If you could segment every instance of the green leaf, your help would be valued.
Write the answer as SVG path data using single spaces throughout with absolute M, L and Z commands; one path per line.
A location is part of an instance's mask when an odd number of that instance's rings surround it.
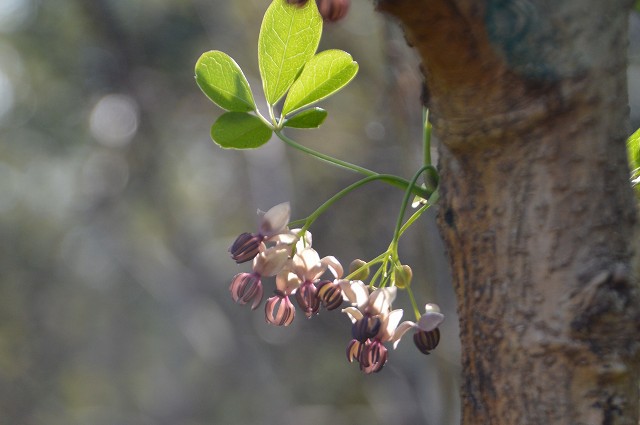
M 248 82 L 242 71 L 235 61 L 225 53 L 220 51 L 210 51 L 202 54 L 198 60 L 195 67 L 195 76 L 197 84 L 209 99 L 222 108 L 230 111 L 245 112 L 251 111 L 256 109 L 254 99 Z
M 300 128 L 316 128 L 320 126 L 323 122 L 327 116 L 327 111 L 318 107 L 303 111 L 286 120 L 284 124 L 285 127 Z
M 636 170 L 640 169 L 640 129 L 638 129 L 628 138 L 627 143 L 627 149 L 629 166 L 633 173 L 637 173 Z
M 358 70 L 358 65 L 347 52 L 339 50 L 327 50 L 316 55 L 306 64 L 301 73 L 290 89 L 283 107 L 282 114 L 286 115 L 327 97 L 338 91 L 354 78 Z
M 627 147 L 628 161 L 629 167 L 631 171 L 631 182 L 636 194 L 636 196 L 640 198 L 640 129 L 637 129 L 627 140 Z
M 211 129 L 211 137 L 217 144 L 223 148 L 240 149 L 253 149 L 259 147 L 269 141 L 273 130 L 258 117 L 244 112 L 227 112 L 219 117 L 213 125 Z
M 258 47 L 258 56 L 260 73 L 263 81 L 263 86 L 267 102 L 272 106 L 282 97 L 291 86 L 302 68 L 313 56 L 317 49 L 322 31 L 322 19 L 318 11 L 315 1 L 308 1 L 304 6 L 300 7 L 288 4 L 285 0 L 274 0 L 265 13 L 259 36 Z

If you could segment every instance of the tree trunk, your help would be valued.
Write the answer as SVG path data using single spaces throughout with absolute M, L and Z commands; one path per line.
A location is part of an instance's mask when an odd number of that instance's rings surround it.
M 398 18 L 421 58 L 426 81 L 425 97 L 440 144 L 441 193 L 439 226 L 448 249 L 458 303 L 462 346 L 462 424 L 638 424 L 639 376 L 640 293 L 631 266 L 635 210 L 626 161 L 625 139 L 629 135 L 626 75 L 627 22 L 631 4 L 626 0 L 379 0 L 379 9 Z

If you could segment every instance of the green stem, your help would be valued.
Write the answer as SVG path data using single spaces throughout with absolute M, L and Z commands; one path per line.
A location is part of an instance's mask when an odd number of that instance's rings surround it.
M 272 124 L 270 125 L 274 130 L 278 129 L 278 122 L 275 117 L 274 111 L 273 110 L 273 106 L 269 104 L 268 107 L 269 115 L 272 121 Z
M 429 108 L 423 108 L 423 153 L 424 157 L 423 161 L 423 165 L 432 165 L 431 152 L 431 135 L 432 129 L 431 125 L 429 121 Z
M 420 319 L 421 315 L 412 291 L 409 285 L 406 289 L 409 296 L 412 307 L 413 307 L 414 313 L 416 317 L 416 321 Z
M 423 108 L 423 165 L 427 166 L 432 165 L 431 150 L 431 146 L 432 126 L 429 120 L 429 108 Z M 428 190 L 432 192 L 435 191 L 438 186 L 439 178 L 436 168 L 432 167 L 427 170 L 425 178 L 425 183 Z
M 386 269 L 387 259 L 383 257 L 381 261 L 382 263 L 376 272 L 371 279 L 369 283 L 369 287 L 372 288 L 376 288 L 375 283 L 380 278 L 378 277 L 384 273 L 385 280 L 381 281 L 380 285 L 377 287 L 380 288 L 386 286 L 385 284 L 387 280 L 387 276 Z M 389 252 L 385 252 L 383 256 L 388 256 Z
M 273 123 L 272 123 L 266 118 L 262 115 L 260 111 L 256 108 L 255 112 L 256 114 L 268 127 L 273 129 Z
M 399 237 L 421 216 L 423 212 L 431 206 L 432 205 L 427 203 L 427 204 L 422 205 L 419 209 L 415 211 L 409 219 L 404 223 L 399 232 Z
M 400 213 L 399 213 L 393 238 L 391 243 L 393 252 L 396 252 L 397 248 L 397 245 L 403 225 L 403 218 L 413 189 L 416 185 L 417 180 L 422 173 L 427 170 L 434 167 L 430 165 L 425 165 L 419 169 L 412 179 L 405 193 L 404 198 L 401 205 Z
M 316 151 L 299 144 L 287 136 L 279 130 L 276 130 L 275 133 L 283 142 L 292 147 L 315 157 L 321 160 L 342 168 L 370 177 L 379 176 L 385 176 L 379 179 L 396 187 L 406 190 L 410 187 L 412 193 L 427 200 L 433 191 L 428 190 L 417 186 L 415 184 L 411 186 L 407 180 L 397 176 L 385 174 L 380 174 L 371 170 L 332 157 Z
M 352 184 L 341 190 L 326 201 L 304 220 L 304 224 L 301 230 L 301 233 L 307 231 L 314 221 L 332 205 L 339 200 L 354 190 L 370 182 L 377 180 L 382 180 L 384 181 L 393 176 L 384 174 L 376 174 L 364 178 Z M 289 223 L 290 226 L 303 220 L 297 220 L 297 221 Z

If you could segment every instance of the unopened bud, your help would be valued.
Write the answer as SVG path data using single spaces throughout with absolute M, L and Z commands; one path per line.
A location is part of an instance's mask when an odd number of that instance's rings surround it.
M 409 265 L 396 265 L 394 268 L 394 278 L 395 286 L 401 289 L 407 288 L 411 284 L 412 276 L 412 271 Z
M 349 270 L 349 275 L 357 271 L 357 273 L 350 278 L 353 280 L 358 280 L 365 281 L 369 275 L 369 268 L 366 262 L 360 259 L 355 259 L 350 263 Z

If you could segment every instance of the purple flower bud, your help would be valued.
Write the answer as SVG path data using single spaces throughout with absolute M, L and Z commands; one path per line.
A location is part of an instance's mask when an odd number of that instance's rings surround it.
M 260 245 L 264 237 L 260 235 L 247 233 L 245 232 L 238 236 L 237 238 L 229 249 L 232 259 L 236 261 L 239 264 L 252 260 L 259 252 Z
M 306 317 L 311 319 L 311 316 L 318 313 L 320 306 L 320 300 L 317 296 L 317 290 L 314 284 L 307 281 L 302 284 L 297 290 L 295 295 L 297 301 L 299 305 L 305 313 Z
M 281 291 L 276 290 L 274 295 L 267 300 L 265 307 L 265 320 L 269 323 L 278 326 L 287 326 L 291 324 L 295 316 L 295 308 L 288 296 L 284 295 Z
M 317 2 L 319 10 L 322 16 L 325 21 L 334 22 L 339 20 L 343 18 L 347 13 L 349 9 L 350 4 L 350 0 L 318 0 Z
M 229 288 L 234 302 L 243 305 L 252 302 L 251 310 L 255 310 L 261 302 L 263 297 L 263 288 L 261 282 L 261 277 L 255 273 L 242 273 L 235 275 Z

